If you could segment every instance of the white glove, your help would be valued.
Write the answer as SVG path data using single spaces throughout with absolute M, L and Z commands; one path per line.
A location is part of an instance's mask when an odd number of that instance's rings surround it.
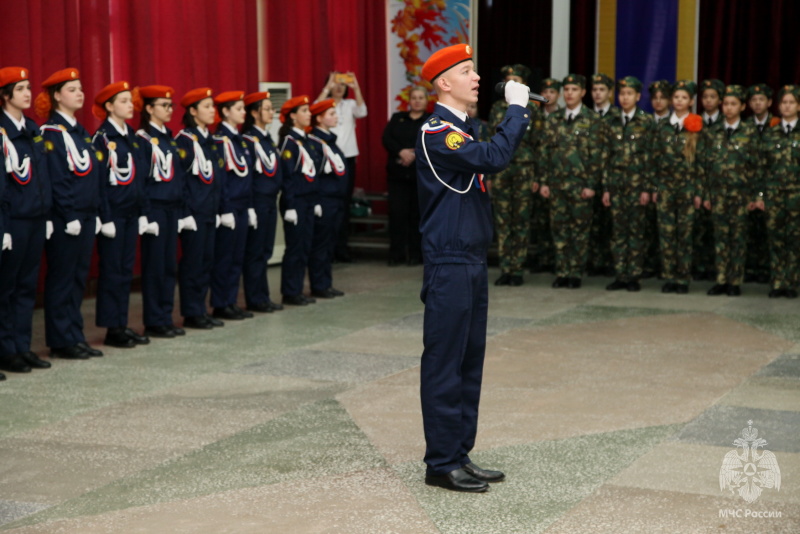
M 143 235 L 147 230 L 148 226 L 148 221 L 146 217 L 147 216 L 140 216 L 138 219 L 138 231 L 139 235 Z
M 102 222 L 99 216 L 97 217 L 96 218 L 96 223 L 95 234 L 96 234 L 100 233 L 102 226 Z
M 321 218 L 323 214 L 321 205 L 318 204 L 314 206 L 314 215 L 319 218 Z
M 215 223 L 215 227 L 218 228 L 221 224 L 221 217 L 217 213 Z
M 12 250 L 12 238 L 11 234 L 7 233 L 5 233 L 4 235 L 3 233 L 2 246 L 2 250 Z
M 183 230 L 197 231 L 197 226 L 196 221 L 193 216 L 190 215 L 178 221 L 179 227 L 179 232 Z
M 294 209 L 288 209 L 284 214 L 284 220 L 289 223 L 293 223 L 295 225 L 299 224 L 298 223 L 298 218 L 297 211 Z
M 248 224 L 255 229 L 257 229 L 257 215 L 254 209 L 255 208 L 248 208 Z
M 235 218 L 233 213 L 227 213 L 221 215 L 220 220 L 220 224 L 225 227 L 232 229 L 230 230 L 235 230 Z
M 52 221 L 47 220 L 49 221 L 46 221 L 46 240 L 49 240 L 53 233 L 54 229 Z
M 177 224 L 177 229 L 178 233 L 181 233 L 184 228 L 184 220 L 182 219 L 178 219 Z
M 529 93 L 530 91 L 528 87 L 512 80 L 505 83 L 505 99 L 509 105 L 519 105 L 523 107 L 527 106 L 529 99 Z
M 79 220 L 74 220 L 67 223 L 65 231 L 68 235 L 74 236 L 78 236 L 81 231 L 81 224 Z
M 116 228 L 114 222 L 110 222 L 108 223 L 102 224 L 101 229 L 101 234 L 106 237 L 111 239 L 115 238 L 116 234 Z
M 158 236 L 159 234 L 159 226 L 157 222 L 150 222 L 152 223 L 148 223 L 146 228 L 145 233 L 155 235 L 153 236 Z

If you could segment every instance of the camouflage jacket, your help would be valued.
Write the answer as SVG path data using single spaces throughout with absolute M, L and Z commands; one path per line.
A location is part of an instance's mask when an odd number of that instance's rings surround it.
M 721 127 L 712 127 L 706 132 L 705 150 L 701 156 L 703 160 L 703 166 L 706 171 L 704 188 L 705 200 L 710 200 L 710 195 L 730 189 L 738 190 L 754 200 L 762 190 L 759 171 L 760 167 L 760 140 L 757 129 L 754 125 L 741 121 L 735 131 L 728 138 L 726 125 L 723 121 Z
M 669 120 L 662 120 L 656 128 L 653 146 L 654 169 L 654 192 L 669 191 L 673 192 L 684 191 L 694 196 L 703 196 L 704 167 L 701 163 L 705 137 L 702 131 L 694 134 L 682 129 L 678 134 Z M 683 152 L 685 146 L 691 135 L 697 136 L 696 155 L 693 162 L 688 161 Z
M 606 160 L 606 130 L 603 120 L 590 108 L 583 104 L 580 113 L 569 125 L 563 111 L 551 114 L 545 122 L 539 149 L 538 168 L 538 177 L 541 184 L 561 189 L 587 188 L 599 191 L 602 174 L 603 165 Z
M 616 194 L 624 188 L 630 188 L 638 192 L 650 192 L 653 188 L 653 172 L 651 162 L 652 155 L 651 151 L 655 135 L 656 126 L 653 117 L 638 107 L 627 126 L 623 125 L 622 114 L 614 121 L 607 121 L 608 134 L 608 158 L 603 179 L 603 190 Z
M 761 144 L 762 152 L 762 161 L 765 186 L 768 191 L 783 190 L 795 190 L 800 189 L 800 127 L 796 127 L 788 136 L 782 128 L 781 123 L 764 131 Z
M 598 116 L 607 123 L 611 123 L 615 121 L 620 119 L 621 115 L 621 110 L 618 106 L 611 105 L 608 109 L 605 115 L 600 115 L 598 112 Z
M 770 124 L 773 118 L 773 114 L 768 111 L 765 123 L 762 130 L 759 130 L 755 122 L 755 116 L 753 115 L 747 118 L 744 122 L 754 125 L 758 130 L 759 136 L 763 138 L 763 134 L 770 128 Z
M 536 151 L 539 140 L 539 136 L 538 132 L 542 129 L 543 122 L 542 113 L 539 107 L 530 101 L 527 106 L 531 120 L 527 130 L 512 159 L 512 164 L 517 163 L 532 163 L 535 161 Z M 509 106 L 505 100 L 502 99 L 495 102 L 491 109 L 488 123 L 490 136 L 494 136 L 496 132 L 497 127 L 504 119 Z

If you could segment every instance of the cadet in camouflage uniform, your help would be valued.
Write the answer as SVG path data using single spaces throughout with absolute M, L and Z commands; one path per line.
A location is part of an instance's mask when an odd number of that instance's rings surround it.
M 798 110 L 800 98 L 800 87 L 793 85 L 784 85 L 778 93 L 779 108 L 782 118 L 781 122 L 765 131 L 762 141 L 762 159 L 765 166 L 763 172 L 766 184 L 764 199 L 767 216 L 772 286 L 769 297 L 774 298 L 783 296 L 789 298 L 797 298 L 798 272 L 800 257 L 800 125 L 798 125 Z
M 581 278 L 586 265 L 593 199 L 600 186 L 601 167 L 605 159 L 605 129 L 602 121 L 594 111 L 582 105 L 581 101 L 586 91 L 586 80 L 582 75 L 570 74 L 562 81 L 566 109 L 562 112 L 551 114 L 546 121 L 540 153 L 542 168 L 540 193 L 545 198 L 551 198 L 551 228 L 555 247 L 556 277 L 552 287 L 580 288 Z
M 725 293 L 729 296 L 739 296 L 744 277 L 747 215 L 748 207 L 752 208 L 760 193 L 759 173 L 759 136 L 756 127 L 741 120 L 741 114 L 745 107 L 745 89 L 739 85 L 730 85 L 725 88 L 722 109 L 723 118 L 719 127 L 709 129 L 706 138 L 706 149 L 702 155 L 703 166 L 706 170 L 706 182 L 704 188 L 704 205 L 711 208 L 714 232 L 716 284 L 708 291 L 708 295 L 719 295 Z
M 686 80 L 680 80 L 673 86 L 671 99 L 673 110 L 669 120 L 663 120 L 658 125 L 654 145 L 655 171 L 655 187 L 654 196 L 658 211 L 658 226 L 662 264 L 662 276 L 666 280 L 661 292 L 683 294 L 688 293 L 688 285 L 691 279 L 692 247 L 692 231 L 696 206 L 700 205 L 702 198 L 703 168 L 696 155 L 702 151 L 702 122 L 699 116 L 689 113 L 696 91 L 696 83 Z
M 769 252 L 767 232 L 766 216 L 762 208 L 749 211 L 748 220 L 747 243 L 747 260 L 745 272 L 745 281 L 755 281 L 766 284 L 769 280 Z M 748 89 L 748 104 L 753 114 L 745 122 L 755 125 L 760 139 L 763 138 L 763 133 L 776 122 L 781 120 L 773 117 L 771 111 L 773 90 L 765 84 L 755 84 Z
M 538 140 L 537 132 L 542 126 L 541 112 L 536 104 L 529 102 L 527 106 L 530 113 L 531 122 L 508 167 L 491 178 L 489 185 L 492 196 L 496 235 L 498 239 L 498 251 L 501 276 L 495 281 L 495 285 L 507 285 L 518 286 L 523 283 L 522 274 L 527 257 L 531 212 L 532 186 L 534 182 L 534 164 L 536 144 Z M 506 81 L 512 80 L 526 85 L 531 72 L 529 68 L 519 63 L 500 69 Z M 504 100 L 499 100 L 492 105 L 489 121 L 490 136 L 494 136 L 497 126 L 504 120 L 509 104 Z
M 613 224 L 611 244 L 616 280 L 607 286 L 606 290 L 618 290 L 639 291 L 646 249 L 645 234 L 646 207 L 650 204 L 650 193 L 653 188 L 653 178 L 650 158 L 655 131 L 654 118 L 638 107 L 642 86 L 641 81 L 629 75 L 618 82 L 618 92 L 621 109 L 620 118 L 615 121 L 609 121 L 608 164 L 605 169 L 602 200 L 604 206 L 610 206 Z
M 645 238 L 647 251 L 645 256 L 642 279 L 657 276 L 661 269 L 660 247 L 658 234 L 657 211 L 656 203 L 651 200 L 646 209 Z M 671 115 L 670 104 L 672 84 L 667 80 L 658 80 L 651 83 L 648 88 L 650 99 L 654 112 L 652 116 L 656 127 L 664 120 L 668 121 Z

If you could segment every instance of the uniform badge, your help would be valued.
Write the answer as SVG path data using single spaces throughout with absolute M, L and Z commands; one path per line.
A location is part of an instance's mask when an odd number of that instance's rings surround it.
M 257 136 L 253 136 L 254 141 L 257 143 L 259 142 L 259 138 Z
M 33 139 L 34 143 L 39 143 L 43 141 L 43 137 L 39 136 L 34 136 Z
M 181 159 L 185 159 L 187 157 L 187 153 L 185 149 L 179 148 L 178 151 L 179 156 Z
M 283 159 L 289 160 L 290 158 L 291 160 L 292 155 L 291 151 L 287 150 L 285 150 L 282 155 Z
M 67 130 L 66 126 L 63 125 L 59 125 L 59 128 L 63 131 L 67 131 Z
M 159 139 L 154 137 L 155 138 L 151 138 L 151 143 L 154 145 L 158 146 L 159 144 Z
M 451 132 L 446 135 L 445 141 L 446 147 L 452 150 L 456 150 L 462 146 L 465 140 L 465 138 L 460 134 L 456 132 Z
M 193 140 L 193 141 L 197 142 L 198 140 L 198 139 L 197 135 L 193 134 L 191 136 Z
M 224 160 L 221 158 L 219 158 L 218 162 L 218 166 L 221 168 L 223 168 L 225 164 Z
M 133 145 L 133 147 L 138 149 L 139 147 L 138 143 L 134 142 Z
M 173 140 L 174 141 L 170 141 L 170 145 L 173 146 L 177 146 L 177 143 Z
M 48 152 L 50 152 L 54 150 L 54 145 L 51 141 L 47 140 L 46 140 L 44 144 L 45 146 L 45 150 Z
M 96 151 L 96 157 L 98 161 L 103 161 L 104 157 L 102 152 L 100 151 Z
M 115 150 L 117 145 L 115 144 L 117 143 L 112 141 L 108 143 L 108 149 L 111 150 Z
M 88 137 L 84 138 L 84 139 L 87 143 L 91 143 L 92 141 L 92 139 Z

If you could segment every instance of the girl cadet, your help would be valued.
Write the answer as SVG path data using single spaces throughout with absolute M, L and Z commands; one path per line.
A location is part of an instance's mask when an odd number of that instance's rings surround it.
M 159 230 L 156 234 L 146 233 L 141 240 L 141 252 L 143 316 L 145 335 L 150 337 L 169 338 L 185 334 L 184 330 L 173 325 L 172 316 L 177 270 L 177 234 L 185 223 L 183 218 L 184 168 L 178 164 L 177 144 L 165 124 L 172 119 L 174 89 L 166 86 L 154 85 L 139 88 L 140 100 L 134 103 L 141 113 L 140 129 L 136 133 L 144 155 L 145 167 L 139 170 L 143 179 L 147 220 L 158 225 Z
M 697 115 L 690 113 L 696 91 L 696 83 L 686 80 L 679 80 L 673 88 L 672 97 L 673 112 L 668 120 L 661 121 L 656 130 L 654 142 L 655 180 L 653 200 L 657 203 L 659 236 L 662 259 L 662 275 L 666 282 L 661 289 L 663 293 L 687 294 L 691 275 L 692 253 L 692 228 L 696 209 L 700 208 L 702 196 L 703 168 L 698 162 L 697 153 L 702 150 L 700 135 L 703 120 Z
M 312 295 L 321 298 L 331 298 L 344 295 L 344 293 L 332 287 L 332 266 L 335 250 L 335 232 L 343 215 L 343 207 L 347 192 L 348 177 L 344 154 L 336 142 L 337 136 L 331 130 L 338 122 L 334 99 L 326 99 L 310 106 L 312 117 L 313 129 L 308 136 L 314 152 L 318 157 L 317 175 L 319 187 L 321 213 L 316 214 L 311 248 L 308 265 L 310 286 Z
M 4 202 L 5 206 L 4 245 L 0 262 L 0 370 L 15 372 L 30 372 L 31 367 L 46 368 L 49 364 L 30 351 L 33 315 L 40 262 L 46 238 L 52 231 L 53 226 L 47 219 L 50 213 L 52 200 L 50 179 L 45 156 L 44 144 L 38 126 L 23 114 L 23 110 L 30 109 L 32 100 L 28 69 L 20 67 L 7 67 L 0 70 L 0 100 L 4 109 L 0 114 L 0 133 L 2 137 L 5 162 L 2 172 L 5 183 Z
M 244 138 L 253 156 L 253 202 L 258 225 L 249 228 L 246 242 L 243 274 L 245 301 L 248 310 L 268 313 L 283 309 L 282 305 L 271 301 L 267 277 L 267 266 L 273 251 L 277 221 L 277 198 L 282 182 L 282 177 L 277 150 L 268 130 L 274 116 L 274 111 L 269 92 L 258 92 L 247 95 L 244 100 L 246 111 L 245 122 L 243 126 Z
M 257 216 L 253 208 L 252 187 L 252 155 L 238 130 L 245 120 L 244 92 L 239 91 L 228 91 L 214 97 L 218 113 L 222 120 L 216 131 L 214 139 L 225 162 L 225 170 L 222 174 L 221 195 L 219 210 L 221 224 L 216 232 L 215 257 L 211 280 L 211 302 L 214 318 L 237 320 L 253 317 L 252 313 L 242 310 L 237 304 L 239 281 L 242 274 L 248 226 L 257 227 Z
M 37 96 L 35 103 L 36 114 L 48 121 L 42 128 L 53 191 L 52 219 L 55 231 L 46 244 L 47 258 L 47 272 L 45 284 L 45 314 L 46 342 L 54 355 L 81 358 L 92 356 L 102 356 L 102 352 L 88 346 L 83 331 L 84 323 L 81 313 L 81 306 L 86 286 L 99 219 L 100 195 L 104 173 L 88 133 L 75 119 L 75 113 L 84 107 L 84 96 L 79 71 L 72 67 L 56 72 L 43 82 L 44 91 Z
M 138 344 L 149 344 L 149 337 L 139 335 L 127 327 L 130 291 L 137 245 L 137 234 L 159 234 L 158 222 L 150 222 L 144 214 L 145 208 L 144 183 L 149 165 L 133 132 L 125 122 L 133 117 L 134 107 L 130 84 L 124 80 L 105 86 L 95 98 L 93 112 L 97 118 L 103 120 L 93 139 L 94 148 L 101 153 L 97 158 L 105 162 L 104 185 L 101 192 L 101 234 L 98 238 L 99 272 L 96 302 L 96 325 L 108 329 L 104 341 L 106 345 L 122 348 L 131 348 Z
M 322 215 L 322 207 L 319 203 L 316 156 L 312 145 L 307 141 L 305 130 L 310 124 L 311 118 L 308 96 L 302 95 L 288 100 L 282 105 L 280 117 L 282 124 L 279 132 L 283 185 L 280 208 L 284 218 L 285 248 L 281 276 L 281 290 L 284 304 L 306 305 L 317 301 L 312 297 L 304 297 L 303 292 L 304 278 L 313 239 L 314 217 Z
M 220 185 L 225 169 L 222 153 L 210 134 L 209 127 L 215 122 L 215 109 L 211 88 L 198 88 L 188 92 L 181 98 L 181 105 L 185 110 L 183 118 L 184 129 L 179 132 L 176 138 L 180 158 L 185 173 L 183 227 L 180 231 L 182 254 L 178 270 L 181 314 L 186 328 L 207 329 L 224 326 L 222 321 L 207 314 L 206 299 L 209 291 L 211 274 L 214 263 L 214 248 L 220 198 Z

